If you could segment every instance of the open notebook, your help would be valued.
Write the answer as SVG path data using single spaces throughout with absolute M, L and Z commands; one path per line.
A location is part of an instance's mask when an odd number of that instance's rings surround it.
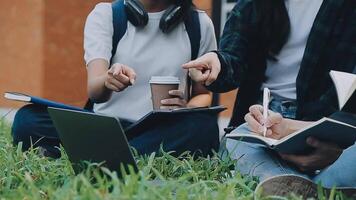
M 335 114 L 328 118 L 324 118 L 316 122 L 305 128 L 295 132 L 279 140 L 272 139 L 257 135 L 247 130 L 242 131 L 243 133 L 237 131 L 233 131 L 225 136 L 228 138 L 247 142 L 260 144 L 277 151 L 282 153 L 299 154 L 308 153 L 311 149 L 307 143 L 306 145 L 306 139 L 311 136 L 312 136 L 326 142 L 332 142 L 338 145 L 342 148 L 346 148 L 356 143 L 356 115 L 340 112 Z

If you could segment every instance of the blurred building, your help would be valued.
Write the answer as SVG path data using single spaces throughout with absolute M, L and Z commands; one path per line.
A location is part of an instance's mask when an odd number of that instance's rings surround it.
M 85 65 L 83 59 L 83 35 L 84 23 L 87 15 L 100 0 L 9 0 L 7 1 L 0 1 L 0 77 L 0 107 L 18 107 L 22 105 L 21 103 L 6 101 L 2 96 L 5 91 L 11 91 L 22 92 L 43 97 L 73 105 L 82 106 L 85 102 L 87 98 L 86 93 L 86 74 Z M 217 35 L 219 35 L 221 31 L 227 15 L 236 0 L 195 0 L 197 7 L 208 12 L 216 25 Z M 228 105 L 232 104 L 234 100 L 234 95 L 230 93 L 221 98 L 221 102 Z

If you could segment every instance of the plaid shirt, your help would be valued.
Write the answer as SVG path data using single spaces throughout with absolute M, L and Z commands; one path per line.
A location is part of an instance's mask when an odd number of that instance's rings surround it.
M 338 107 L 336 92 L 329 74 L 329 70 L 336 70 L 350 72 L 354 72 L 356 65 L 356 0 L 324 0 L 316 18 L 308 39 L 304 55 L 296 82 L 297 92 L 297 119 L 310 120 L 316 120 L 329 115 L 336 111 Z M 237 99 L 235 103 L 234 114 L 229 125 L 236 126 L 244 122 L 243 118 L 250 106 L 258 102 L 261 95 L 261 86 L 265 79 L 266 62 L 267 57 L 263 50 L 263 42 L 261 39 L 258 23 L 253 4 L 253 0 L 239 0 L 237 4 L 234 8 L 225 26 L 224 32 L 220 42 L 220 50 L 217 52 L 222 65 L 222 69 L 217 80 L 208 89 L 217 92 L 224 92 L 239 88 Z

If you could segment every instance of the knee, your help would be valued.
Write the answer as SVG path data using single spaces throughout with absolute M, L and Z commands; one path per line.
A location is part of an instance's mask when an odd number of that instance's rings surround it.
M 192 136 L 193 136 L 196 141 L 200 141 L 204 146 L 213 148 L 213 149 L 217 150 L 219 145 L 219 129 L 216 116 L 209 115 L 205 114 L 198 114 L 196 115 L 192 115 L 188 123 L 191 124 L 190 128 L 187 132 Z
M 38 108 L 34 105 L 27 105 L 18 110 L 18 111 L 15 116 L 12 127 L 11 131 L 14 143 L 16 144 L 20 142 L 23 142 L 24 149 L 28 146 L 29 149 L 31 137 L 31 130 L 34 130 L 34 127 L 36 123 L 34 122 L 35 118 L 35 112 Z
M 204 114 L 206 115 L 201 115 L 196 117 L 196 119 L 195 123 L 197 126 L 197 132 L 203 135 L 213 137 L 219 137 L 219 128 L 217 118 L 216 116 L 210 115 Z

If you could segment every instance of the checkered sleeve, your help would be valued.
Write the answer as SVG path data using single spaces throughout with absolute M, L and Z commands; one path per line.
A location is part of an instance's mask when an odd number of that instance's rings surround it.
M 209 86 L 209 89 L 215 92 L 226 92 L 238 88 L 242 80 L 244 72 L 247 70 L 248 37 L 249 31 L 253 30 L 252 29 L 253 24 L 253 7 L 251 1 L 247 0 L 240 0 L 235 6 L 232 11 L 225 25 L 224 31 L 220 41 L 220 47 L 217 52 L 221 65 L 221 71 L 217 80 L 213 84 Z

